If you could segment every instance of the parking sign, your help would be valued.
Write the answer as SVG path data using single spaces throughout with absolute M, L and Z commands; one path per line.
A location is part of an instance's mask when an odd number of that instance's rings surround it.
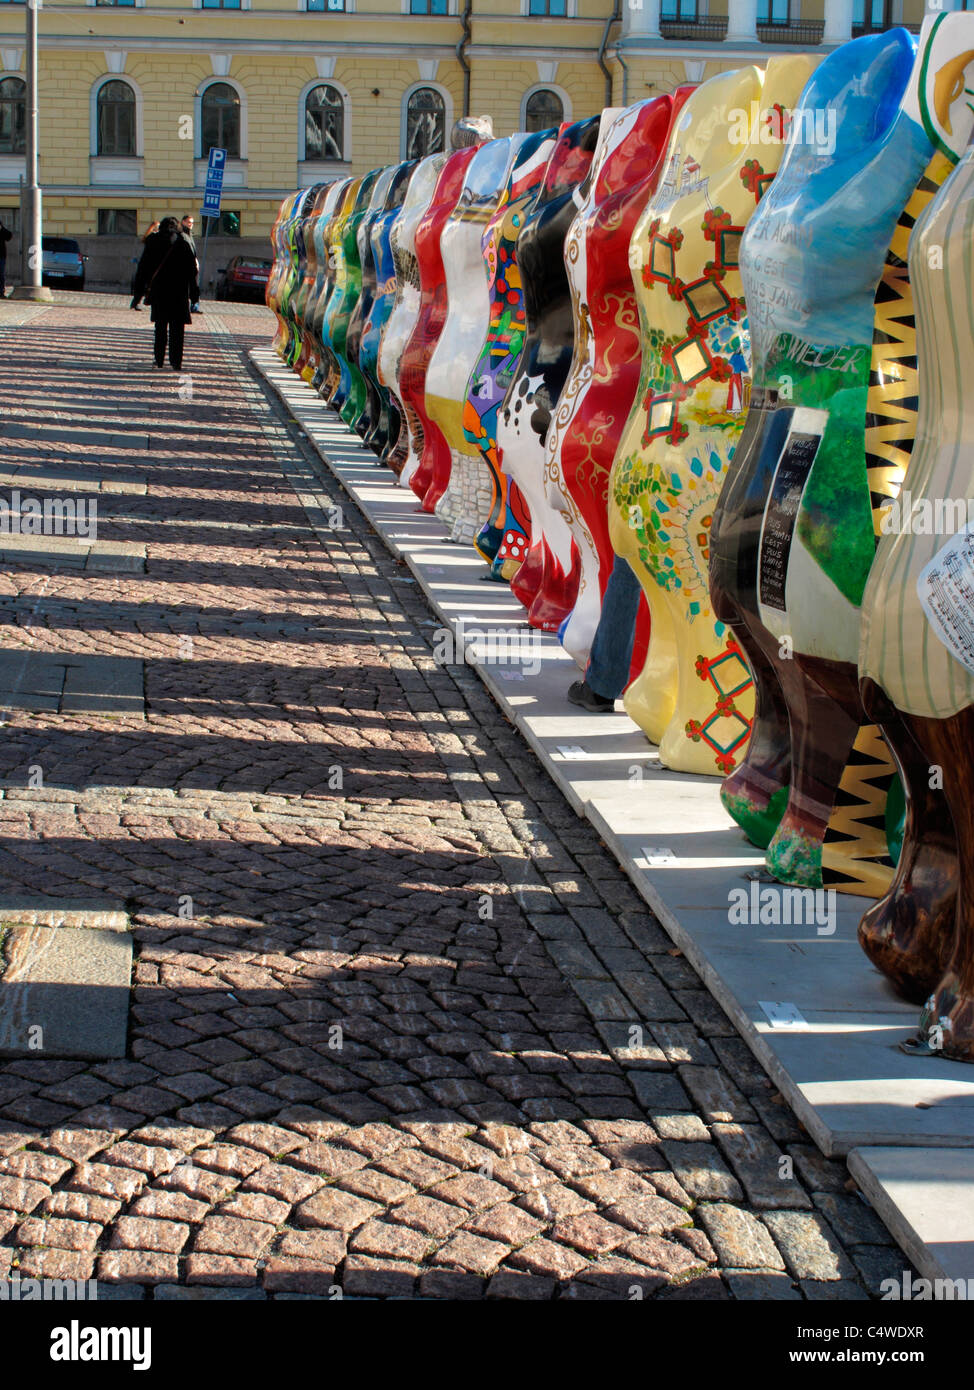
M 213 147 L 209 152 L 208 163 L 203 202 L 203 215 L 209 217 L 218 217 L 220 213 L 223 180 L 227 154 L 225 149 Z

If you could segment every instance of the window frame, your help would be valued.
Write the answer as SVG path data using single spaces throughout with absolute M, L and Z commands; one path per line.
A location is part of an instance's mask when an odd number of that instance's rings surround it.
M 237 95 L 238 127 L 238 151 L 232 154 L 228 149 L 227 160 L 245 160 L 247 156 L 247 103 L 246 94 L 239 83 L 227 76 L 213 75 L 205 80 L 197 90 L 195 102 L 196 107 L 195 140 L 195 158 L 207 161 L 210 147 L 204 148 L 203 114 L 205 94 L 214 86 L 225 85 Z M 224 146 L 212 146 L 220 149 Z
M 857 2 L 853 0 L 852 29 L 853 36 L 857 37 L 862 35 L 886 32 L 891 28 L 896 27 L 899 21 L 894 16 L 895 5 L 894 0 L 862 0 L 863 14 L 862 22 L 856 19 Z M 876 3 L 881 4 L 883 13 L 881 22 L 878 26 L 871 21 L 870 13 Z
M 299 160 L 323 164 L 344 164 L 349 162 L 348 120 L 350 105 L 347 93 L 342 86 L 329 78 L 317 78 L 302 90 L 299 103 Z M 337 156 L 323 153 L 316 155 L 307 151 L 307 121 L 308 103 L 312 94 L 320 88 L 330 88 L 339 98 L 341 109 L 341 128 L 340 151 Z
M 91 88 L 90 137 L 89 146 L 91 157 L 106 160 L 129 160 L 143 157 L 142 93 L 137 84 L 124 73 L 109 73 L 98 79 Z M 133 149 L 127 153 L 109 152 L 101 150 L 101 118 L 102 90 L 113 81 L 127 87 L 132 94 L 133 112 Z
M 334 168 L 340 165 L 343 169 L 350 163 L 352 146 L 351 134 L 352 118 L 352 105 L 347 88 L 333 77 L 317 76 L 303 86 L 300 92 L 297 107 L 298 133 L 298 164 L 309 162 L 319 167 L 324 166 Z M 306 143 L 305 113 L 307 99 L 313 90 L 321 85 L 333 88 L 341 97 L 344 111 L 343 154 L 341 160 L 325 158 L 318 159 L 308 154 Z
M 18 158 L 26 155 L 26 81 L 19 73 L 11 72 L 1 72 L 0 77 L 0 84 L 7 81 L 15 81 L 20 83 L 23 90 L 21 101 L 23 109 L 23 144 L 21 148 L 12 147 L 9 151 L 0 149 L 0 157 L 7 158 Z M 17 98 L 2 98 L 1 100 L 12 105 L 16 102 Z
M 756 25 L 765 28 L 787 28 L 797 23 L 800 17 L 799 13 L 800 5 L 797 0 L 758 0 Z M 775 3 L 784 3 L 786 12 L 784 19 L 774 17 Z M 766 6 L 767 17 L 763 17 L 762 10 Z
M 410 85 L 403 94 L 401 105 L 400 138 L 400 158 L 404 160 L 413 157 L 423 159 L 423 155 L 412 156 L 408 155 L 408 121 L 410 100 L 420 91 L 428 89 L 434 91 L 443 100 L 444 127 L 442 151 L 448 153 L 450 136 L 454 122 L 452 97 L 447 89 L 437 82 L 430 80 L 420 80 Z
M 528 88 L 522 95 L 519 114 L 519 130 L 526 130 L 527 107 L 531 97 L 540 92 L 551 92 L 559 98 L 562 106 L 562 113 L 561 122 L 572 122 L 572 102 L 567 92 L 555 82 L 539 82 Z
M 103 208 L 99 207 L 96 211 L 97 236 L 122 236 L 138 239 L 138 210 L 123 208 Z M 133 223 L 133 228 L 132 232 L 115 230 L 110 232 L 102 230 L 103 215 L 110 215 L 117 218 L 120 213 L 131 216 Z
M 238 209 L 225 209 L 221 207 L 220 215 L 216 218 L 201 216 L 199 220 L 199 228 L 196 234 L 196 240 L 201 241 L 205 235 L 207 223 L 217 222 L 219 224 L 216 228 L 210 227 L 209 235 L 214 236 L 222 236 L 230 238 L 234 237 L 238 238 L 242 237 L 241 224 L 242 212 Z M 237 221 L 237 232 L 220 231 L 224 218 L 229 216 L 236 217 Z

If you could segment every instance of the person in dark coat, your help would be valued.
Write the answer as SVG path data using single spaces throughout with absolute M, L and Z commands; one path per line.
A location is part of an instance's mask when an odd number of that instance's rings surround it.
M 0 220 L 0 298 L 4 298 L 6 294 L 5 274 L 6 264 L 7 245 L 12 238 L 12 232 L 8 230 Z
M 192 214 L 185 214 L 181 220 L 180 227 L 181 232 L 185 236 L 196 255 L 196 247 L 193 233 L 194 233 L 195 220 Z
M 195 242 L 193 233 L 195 224 L 195 220 L 192 214 L 185 214 L 181 220 L 180 227 L 181 232 L 187 240 L 194 253 L 194 257 L 197 255 Z M 191 305 L 191 312 L 200 312 L 200 306 L 198 300 L 194 299 Z M 197 278 L 199 274 L 199 262 L 197 257 Z
M 190 304 L 196 302 L 199 294 L 196 259 L 175 218 L 167 217 L 162 222 L 159 230 L 147 239 L 136 275 L 135 298 L 144 298 L 151 308 L 151 319 L 155 326 L 154 343 L 155 366 L 163 368 L 168 340 L 170 364 L 174 370 L 181 370 L 182 363 L 185 325 L 191 323 Z

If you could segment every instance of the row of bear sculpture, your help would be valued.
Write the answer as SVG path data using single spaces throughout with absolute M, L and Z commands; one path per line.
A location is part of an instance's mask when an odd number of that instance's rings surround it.
M 863 949 L 907 999 L 926 1001 L 918 1046 L 974 1061 L 974 527 L 966 528 L 974 467 L 971 373 L 974 366 L 974 106 L 966 72 L 974 60 L 974 15 L 947 13 L 927 19 L 918 40 L 903 28 L 859 38 L 817 59 L 786 55 L 554 130 L 492 139 L 488 121 L 459 123 L 452 151 L 301 191 L 284 201 L 273 233 L 276 261 L 267 296 L 279 319 L 275 347 L 461 542 L 473 543 L 494 578 L 508 582 L 534 626 L 555 633 L 579 666 L 587 663 L 614 565 L 627 561 L 642 587 L 625 708 L 676 771 L 723 776 L 722 802 L 782 882 L 876 896 L 859 929 Z

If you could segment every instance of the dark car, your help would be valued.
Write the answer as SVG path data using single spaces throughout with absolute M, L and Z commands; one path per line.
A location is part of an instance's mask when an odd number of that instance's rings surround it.
M 85 258 L 82 254 L 78 242 L 71 238 L 44 235 L 42 239 L 42 283 L 46 285 L 82 290 L 85 284 Z
M 261 303 L 265 301 L 266 288 L 272 267 L 272 261 L 238 256 L 220 270 L 215 292 L 216 300 L 250 300 Z

